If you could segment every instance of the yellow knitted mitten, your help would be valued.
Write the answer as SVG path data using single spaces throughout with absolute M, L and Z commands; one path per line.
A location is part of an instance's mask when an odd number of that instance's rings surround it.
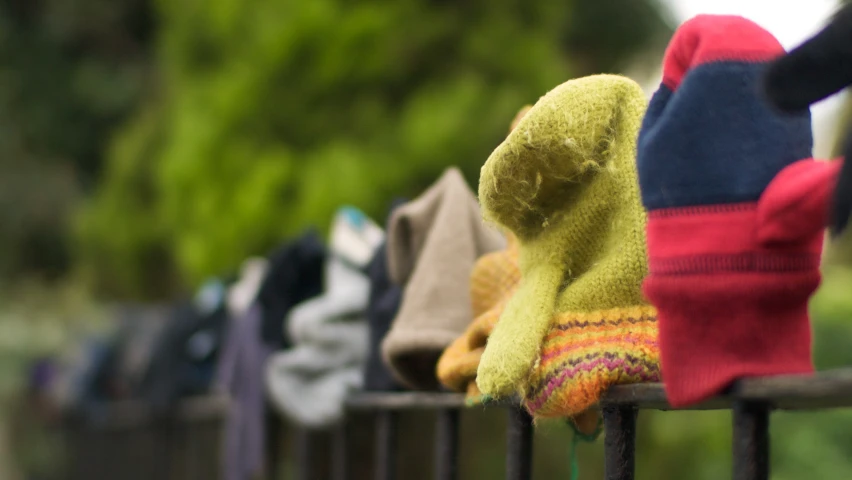
M 645 248 L 645 214 L 640 202 L 635 162 L 636 139 L 647 102 L 641 88 L 628 78 L 612 75 L 599 75 L 568 81 L 543 96 L 521 120 L 504 142 L 493 152 L 482 169 L 478 193 L 485 218 L 516 234 L 520 245 L 521 282 L 491 334 L 478 366 L 477 384 L 482 393 L 494 397 L 527 393 L 533 367 L 539 365 L 545 336 L 559 323 L 580 321 L 583 314 L 595 315 L 615 308 L 617 312 L 601 313 L 607 318 L 623 317 L 618 309 L 648 306 L 641 292 L 641 282 L 647 271 Z M 630 329 L 625 321 L 618 328 Z
M 478 403 L 480 394 L 475 382 L 478 365 L 488 339 L 507 303 L 517 288 L 521 275 L 518 265 L 518 244 L 512 233 L 506 234 L 508 246 L 506 250 L 486 254 L 477 261 L 471 273 L 471 286 L 470 290 L 474 320 L 463 335 L 456 339 L 444 352 L 437 365 L 437 375 L 442 384 L 454 390 L 467 393 L 468 403 Z

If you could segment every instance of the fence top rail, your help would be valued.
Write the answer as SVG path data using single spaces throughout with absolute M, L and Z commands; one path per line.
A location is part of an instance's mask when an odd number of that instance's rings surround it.
M 788 410 L 804 410 L 852 407 L 852 368 L 842 368 L 809 375 L 789 375 L 743 379 L 738 381 L 724 394 L 683 410 L 705 410 L 730 409 L 734 401 L 765 402 L 775 409 Z M 464 395 L 456 393 L 414 392 L 365 392 L 352 395 L 347 400 L 347 407 L 353 410 L 401 410 L 462 408 L 466 406 Z M 611 387 L 601 400 L 601 405 L 630 405 L 642 409 L 675 410 L 667 401 L 663 385 L 658 382 L 644 384 L 622 385 Z M 488 405 L 501 406 L 519 405 L 518 400 L 506 400 Z

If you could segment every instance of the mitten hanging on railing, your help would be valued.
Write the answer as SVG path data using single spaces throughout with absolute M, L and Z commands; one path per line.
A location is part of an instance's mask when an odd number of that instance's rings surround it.
M 458 338 L 444 351 L 437 365 L 437 375 L 442 384 L 456 391 L 466 392 L 468 404 L 481 403 L 481 393 L 476 385 L 477 370 L 488 339 L 509 300 L 517 289 L 521 276 L 518 260 L 518 243 L 513 234 L 507 233 L 507 249 L 483 255 L 475 264 L 470 276 L 470 294 L 474 319 L 463 335 Z
M 635 164 L 635 143 L 646 101 L 639 85 L 623 76 L 601 75 L 569 81 L 542 97 L 483 165 L 479 191 L 485 217 L 514 233 L 518 239 L 522 279 L 489 338 L 477 372 L 477 384 L 483 394 L 496 397 L 520 393 L 529 411 L 539 417 L 574 416 L 592 407 L 611 384 L 658 380 L 655 313 L 641 294 L 641 282 L 647 271 L 645 256 L 645 214 L 640 204 Z
M 749 20 L 734 16 L 700 15 L 682 25 L 674 35 L 664 58 L 663 82 L 651 101 L 638 142 L 638 164 L 643 203 L 649 211 L 648 244 L 650 272 L 643 289 L 658 310 L 662 369 L 669 402 L 676 407 L 691 405 L 720 392 L 737 377 L 812 372 L 810 328 L 807 301 L 820 282 L 819 266 L 828 199 L 839 165 L 810 160 L 812 144 L 810 118 L 807 112 L 794 116 L 782 115 L 763 102 L 759 94 L 760 80 L 768 62 L 784 51 L 774 36 Z

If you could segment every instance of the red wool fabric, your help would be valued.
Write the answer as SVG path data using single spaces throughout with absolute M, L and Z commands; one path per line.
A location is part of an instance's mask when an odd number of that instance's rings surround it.
M 722 16 L 700 15 L 687 22 L 677 30 L 665 53 L 663 63 L 663 83 L 673 91 L 677 90 L 685 74 L 690 70 L 705 64 L 722 61 L 734 61 L 755 62 L 768 61 L 784 53 L 784 49 L 777 39 L 759 28 L 753 29 L 744 28 L 739 22 L 719 21 Z
M 662 373 L 669 402 L 676 408 L 699 402 L 717 393 L 738 377 L 812 372 L 811 335 L 807 303 L 821 281 L 819 266 L 829 202 L 841 162 L 822 162 L 808 159 L 793 163 L 779 173 L 756 202 L 659 209 L 649 212 L 648 227 L 649 275 L 643 286 L 645 294 L 654 305 L 660 306 L 658 315 Z

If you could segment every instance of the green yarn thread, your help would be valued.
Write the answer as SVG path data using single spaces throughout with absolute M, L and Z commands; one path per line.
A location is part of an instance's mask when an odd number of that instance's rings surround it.
M 579 431 L 574 423 L 570 420 L 567 422 L 574 433 L 572 441 L 570 456 L 570 480 L 579 480 L 579 463 L 577 457 L 577 445 L 581 442 L 593 443 L 600 435 L 603 429 L 603 419 L 601 415 L 594 431 L 590 434 L 585 434 Z

